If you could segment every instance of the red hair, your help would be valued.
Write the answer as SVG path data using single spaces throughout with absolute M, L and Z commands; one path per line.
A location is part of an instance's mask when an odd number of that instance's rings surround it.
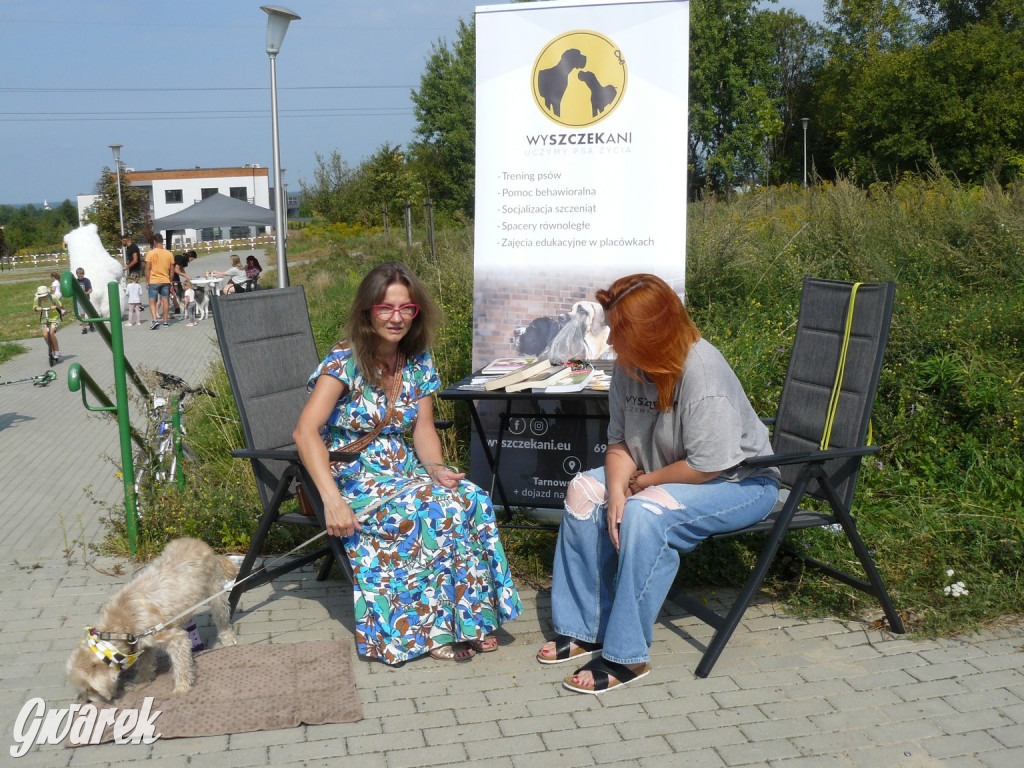
M 602 305 L 611 334 L 610 339 L 616 352 L 617 362 L 631 377 L 639 379 L 639 372 L 646 374 L 658 388 L 658 409 L 668 412 L 672 408 L 676 386 L 682 374 L 686 358 L 692 345 L 701 337 L 679 297 L 665 281 L 653 274 L 635 274 L 618 279 L 606 290 L 596 291 L 596 299 Z

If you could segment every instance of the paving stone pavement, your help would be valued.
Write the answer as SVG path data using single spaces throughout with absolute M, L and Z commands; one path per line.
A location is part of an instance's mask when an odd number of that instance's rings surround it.
M 67 325 L 60 334 L 66 358 L 56 368 L 59 380 L 42 389 L 25 383 L 0 388 L 0 596 L 0 731 L 6 740 L 0 765 L 35 766 L 178 766 L 328 766 L 348 758 L 362 768 L 482 764 L 520 768 L 591 766 L 793 767 L 1018 768 L 1024 764 L 1024 628 L 1015 620 L 968 637 L 925 639 L 890 636 L 847 621 L 795 619 L 766 598 L 751 608 L 708 679 L 692 675 L 710 629 L 669 603 L 656 626 L 651 674 L 642 681 L 600 697 L 571 694 L 559 685 L 569 666 L 539 666 L 533 656 L 551 627 L 547 591 L 521 590 L 526 613 L 500 632 L 501 649 L 463 664 L 421 659 L 395 669 L 355 658 L 350 590 L 344 582 L 316 582 L 312 571 L 298 572 L 244 595 L 234 621 L 239 643 L 284 643 L 342 638 L 349 649 L 365 714 L 361 722 L 202 738 L 159 740 L 150 745 L 34 746 L 24 757 L 11 758 L 17 717 L 28 700 L 40 696 L 51 710 L 73 704 L 74 693 L 65 680 L 64 661 L 107 596 L 127 577 L 113 575 L 117 561 L 92 554 L 87 545 L 100 539 L 102 510 L 84 493 L 116 505 L 122 492 L 109 457 L 117 455 L 117 427 L 83 409 L 80 396 L 66 390 L 67 362 L 78 361 L 103 383 L 108 383 L 109 354 L 97 334 L 82 335 Z M 190 329 L 180 322 L 151 333 L 146 326 L 125 329 L 129 360 L 198 381 L 217 354 L 212 319 Z M 0 382 L 44 372 L 42 340 L 32 339 L 30 352 L 0 366 Z M 197 271 L 225 267 L 226 255 L 201 257 Z M 216 632 L 203 614 L 199 630 L 210 641 Z

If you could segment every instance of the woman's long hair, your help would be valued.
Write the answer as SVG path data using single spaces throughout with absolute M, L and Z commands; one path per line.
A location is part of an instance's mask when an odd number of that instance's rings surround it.
M 364 377 L 378 386 L 382 379 L 378 356 L 381 340 L 373 328 L 373 306 L 382 302 L 389 286 L 398 283 L 408 288 L 412 303 L 419 305 L 420 311 L 411 322 L 410 331 L 399 341 L 398 350 L 408 359 L 425 351 L 433 342 L 435 330 L 441 318 L 440 309 L 430 296 L 422 282 L 401 262 L 392 261 L 380 264 L 369 272 L 360 283 L 345 328 L 345 333 L 350 343 L 357 366 Z
M 651 274 L 635 274 L 618 279 L 606 290 L 597 290 L 596 298 L 603 308 L 611 333 L 610 339 L 616 352 L 617 362 L 632 378 L 639 379 L 639 372 L 646 374 L 658 388 L 658 410 L 668 411 L 672 408 L 676 386 L 682 375 L 685 361 L 691 347 L 701 336 L 679 297 L 663 279 Z

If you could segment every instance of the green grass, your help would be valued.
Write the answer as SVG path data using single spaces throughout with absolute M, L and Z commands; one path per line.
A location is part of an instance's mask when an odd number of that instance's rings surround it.
M 732 363 L 759 411 L 770 416 L 778 397 L 791 345 L 803 276 L 897 282 L 896 308 L 873 423 L 881 454 L 862 468 L 854 510 L 863 534 L 910 628 L 925 635 L 970 629 L 1005 614 L 1024 614 L 1024 517 L 1022 453 L 1024 421 L 1024 189 L 963 187 L 948 179 L 908 177 L 898 184 L 859 189 L 842 182 L 808 190 L 782 187 L 729 201 L 705 200 L 689 206 L 686 300 L 700 329 Z M 325 352 L 337 339 L 356 284 L 372 265 L 393 257 L 407 261 L 428 284 L 442 305 L 447 319 L 434 351 L 444 381 L 451 382 L 469 371 L 472 327 L 472 244 L 467 230 L 439 232 L 436 264 L 419 246 L 407 253 L 403 239 L 375 234 L 349 236 L 311 229 L 295 240 L 289 259 L 312 259 L 290 269 L 291 283 L 305 285 L 319 351 Z M 142 523 L 148 552 L 159 548 L 163 538 L 189 531 L 223 549 L 244 550 L 258 506 L 248 468 L 226 454 L 242 442 L 229 396 L 195 404 L 190 438 L 204 462 L 185 497 L 167 496 L 167 527 L 154 512 Z M 784 561 L 773 572 L 765 588 L 799 613 L 873 617 L 878 607 L 862 594 Z M 693 586 L 735 585 L 757 553 L 753 544 L 738 540 L 706 545 L 684 559 L 679 580 Z M 542 584 L 549 574 L 554 535 L 511 531 L 502 533 L 517 579 Z M 857 567 L 843 537 L 813 530 L 792 535 L 793 544 L 841 566 Z M 458 428 L 445 436 L 447 459 L 466 465 L 468 434 L 465 413 L 442 402 L 439 416 L 455 415 Z M 970 594 L 952 598 L 943 588 L 963 580 Z M 221 373 L 213 381 L 227 394 Z M 117 542 L 116 514 L 111 541 Z
M 37 314 L 33 311 L 34 291 L 40 285 L 51 283 L 48 271 L 30 281 L 20 282 L 0 282 L 0 363 L 18 353 L 16 348 L 5 354 L 3 348 L 8 346 L 8 342 L 40 336 L 41 332 Z M 3 276 L 13 274 L 6 271 Z

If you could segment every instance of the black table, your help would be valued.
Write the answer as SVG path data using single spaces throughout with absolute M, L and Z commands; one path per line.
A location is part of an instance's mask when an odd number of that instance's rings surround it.
M 441 399 L 465 402 L 469 407 L 471 418 L 486 461 L 492 475 L 492 496 L 496 490 L 508 518 L 512 508 L 500 477 L 500 463 L 503 442 L 510 420 L 517 417 L 565 418 L 583 420 L 608 418 L 606 409 L 601 413 L 545 413 L 540 410 L 539 404 L 544 402 L 573 403 L 607 403 L 608 392 L 604 390 L 585 389 L 578 392 L 549 393 L 528 391 L 508 393 L 503 390 L 486 391 L 481 385 L 473 386 L 471 382 L 482 375 L 478 372 L 457 382 L 437 394 Z M 477 403 L 494 403 L 500 407 L 498 432 L 494 452 L 488 444 L 487 435 L 477 407 Z M 562 504 L 560 496 L 557 505 L 531 502 L 532 506 L 546 508 L 561 508 Z

